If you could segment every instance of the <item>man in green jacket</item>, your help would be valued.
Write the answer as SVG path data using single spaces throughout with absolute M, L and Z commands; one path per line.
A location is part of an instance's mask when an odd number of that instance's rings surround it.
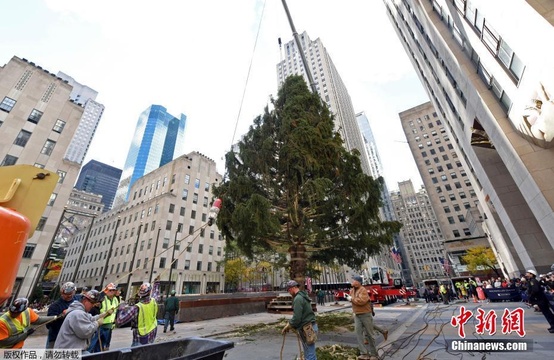
M 305 360 L 317 360 L 315 348 L 315 343 L 308 345 L 303 335 L 303 326 L 309 323 L 311 323 L 316 335 L 318 332 L 318 328 L 315 319 L 315 315 L 312 309 L 311 300 L 306 291 L 299 289 L 299 285 L 295 280 L 290 280 L 287 284 L 287 289 L 289 293 L 293 298 L 293 315 L 282 331 L 282 335 L 292 329 L 296 330 L 301 335 L 304 351 L 304 356 Z
M 175 316 L 179 310 L 179 303 L 180 303 L 179 299 L 175 296 L 176 292 L 175 290 L 171 290 L 170 296 L 165 300 L 164 307 L 164 333 L 166 333 L 168 325 L 170 325 L 170 331 L 174 331 Z

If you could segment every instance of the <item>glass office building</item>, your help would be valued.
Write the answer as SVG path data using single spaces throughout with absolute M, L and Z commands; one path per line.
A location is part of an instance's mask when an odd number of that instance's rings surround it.
M 102 202 L 104 205 L 103 212 L 110 210 L 112 206 L 121 176 L 122 170 L 95 160 L 91 160 L 87 164 L 83 166 L 75 187 L 76 189 L 100 195 L 102 195 Z
M 128 192 L 133 183 L 141 177 L 173 160 L 174 158 L 183 154 L 185 125 L 187 117 L 183 114 L 178 118 L 168 113 L 165 107 L 158 105 L 152 105 L 140 115 L 130 147 L 124 167 L 114 203 L 114 207 L 120 205 L 128 200 Z

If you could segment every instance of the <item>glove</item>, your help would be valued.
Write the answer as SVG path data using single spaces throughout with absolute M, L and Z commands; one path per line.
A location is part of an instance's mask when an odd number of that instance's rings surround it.
M 345 294 L 345 299 L 346 297 L 347 301 L 352 301 L 352 298 L 349 294 Z
M 287 332 L 291 330 L 292 327 L 291 327 L 290 323 L 286 323 L 288 324 L 283 328 L 281 332 L 283 335 L 287 333 Z
M 35 329 L 34 328 L 30 328 L 25 331 L 25 332 L 27 336 L 28 336 L 32 335 L 35 331 Z
M 98 319 L 97 320 L 98 326 L 99 326 L 103 325 L 104 321 L 104 318 L 100 318 Z

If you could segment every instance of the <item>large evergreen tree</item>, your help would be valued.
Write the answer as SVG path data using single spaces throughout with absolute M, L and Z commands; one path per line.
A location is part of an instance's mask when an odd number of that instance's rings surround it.
M 226 178 L 215 190 L 215 194 L 223 200 L 217 223 L 226 238 L 236 240 L 237 245 L 247 256 L 252 257 L 259 251 L 273 250 L 290 253 L 290 276 L 303 285 L 307 259 L 328 264 L 335 260 L 355 268 L 360 266 L 367 257 L 380 251 L 382 246 L 391 244 L 393 234 L 399 231 L 401 225 L 397 222 L 382 222 L 379 217 L 381 198 L 382 179 L 374 179 L 362 172 L 358 152 L 349 153 L 343 146 L 343 141 L 339 133 L 334 131 L 332 115 L 316 94 L 311 93 L 302 77 L 293 75 L 285 81 L 278 94 L 278 98 L 272 100 L 274 110 L 266 108 L 263 115 L 257 117 L 248 132 L 235 148 L 226 154 Z

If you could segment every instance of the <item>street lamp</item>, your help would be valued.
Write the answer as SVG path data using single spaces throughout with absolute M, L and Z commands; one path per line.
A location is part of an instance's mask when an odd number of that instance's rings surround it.
M 169 296 L 172 280 L 172 271 L 174 266 L 175 256 L 175 252 L 177 241 L 177 234 L 181 232 L 181 228 L 182 224 L 179 223 L 174 237 L 174 241 L 172 255 L 172 260 L 170 265 L 169 280 L 169 284 L 167 288 L 167 292 L 166 295 Z
M 110 247 L 107 256 L 106 262 L 103 273 L 101 278 L 101 282 L 100 287 L 102 290 L 104 287 L 104 280 L 107 274 L 107 271 L 112 252 L 116 237 L 117 230 L 119 226 L 121 220 L 120 216 L 118 216 L 111 241 Z
M 130 263 L 129 272 L 127 280 L 127 300 L 131 299 L 130 298 L 131 283 L 130 283 L 133 270 L 134 261 L 136 256 L 137 248 L 141 231 L 143 225 L 142 220 L 138 228 L 137 236 L 133 252 L 132 258 Z

